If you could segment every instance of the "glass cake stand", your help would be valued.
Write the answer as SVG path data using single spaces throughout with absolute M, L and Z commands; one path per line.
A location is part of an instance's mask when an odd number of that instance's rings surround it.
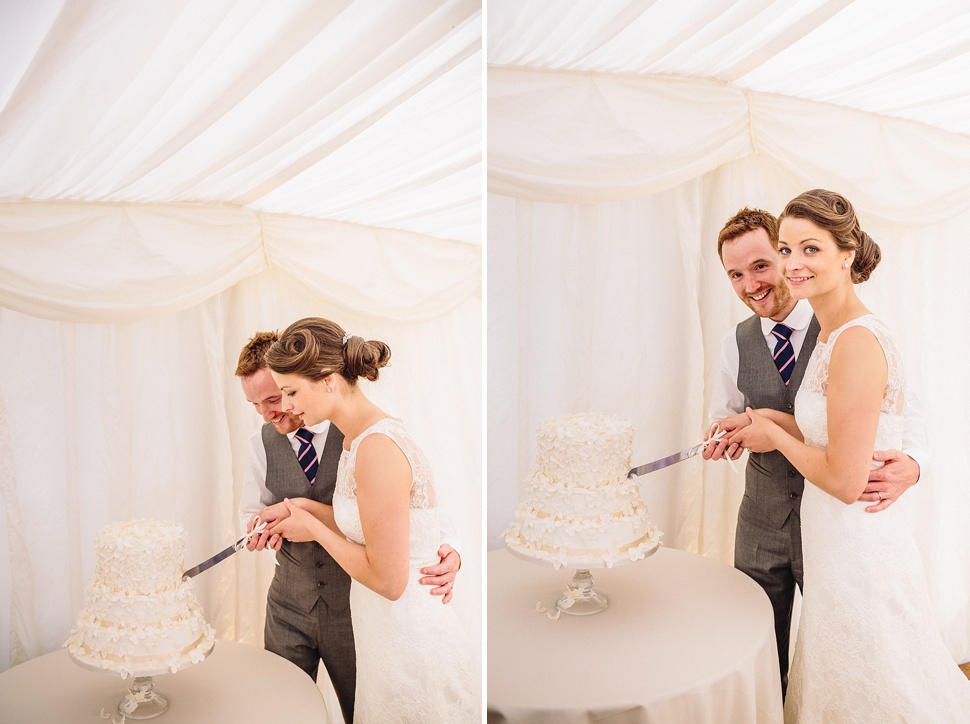
M 568 582 L 566 590 L 556 601 L 556 607 L 559 612 L 571 615 L 588 615 L 601 612 L 608 607 L 609 601 L 606 596 L 595 590 L 595 583 L 590 568 L 608 568 L 607 563 L 600 561 L 568 562 L 560 568 L 576 571 Z M 552 562 L 538 557 L 529 551 L 506 545 L 509 552 L 519 558 L 542 565 L 555 567 Z M 643 560 L 656 552 L 660 545 L 660 541 L 655 541 L 651 547 L 643 551 L 644 557 L 635 561 L 626 558 L 613 562 L 613 566 L 625 565 Z
M 168 698 L 154 689 L 153 676 L 172 673 L 169 667 L 146 667 L 132 672 L 132 682 L 127 693 L 118 704 L 117 711 L 127 719 L 142 720 L 157 717 L 169 708 Z M 118 672 L 88 662 L 75 656 L 69 650 L 69 656 L 74 663 L 87 670 L 118 676 Z M 214 643 L 204 652 L 202 660 L 210 654 L 214 648 Z M 178 669 L 181 670 L 194 662 L 190 660 Z

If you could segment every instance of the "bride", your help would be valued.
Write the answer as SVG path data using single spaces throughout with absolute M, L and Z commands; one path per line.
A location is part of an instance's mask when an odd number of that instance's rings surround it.
M 804 567 L 804 598 L 785 707 L 785 722 L 965 722 L 970 720 L 970 684 L 947 651 L 934 621 L 919 555 L 906 519 L 908 498 L 901 498 L 879 515 L 868 515 L 859 498 L 866 486 L 873 450 L 901 447 L 905 381 L 899 354 L 885 324 L 869 312 L 856 295 L 853 285 L 865 281 L 880 261 L 880 248 L 860 227 L 851 203 L 837 193 L 813 189 L 790 201 L 780 218 L 778 251 L 793 297 L 809 299 L 822 329 L 795 401 L 795 417 L 772 410 L 748 410 L 749 424 L 735 432 L 731 440 L 754 452 L 780 451 L 806 478 L 801 514 Z
M 391 356 L 387 344 L 346 334 L 337 324 L 321 318 L 306 318 L 291 325 L 266 353 L 265 361 L 284 396 L 283 409 L 303 418 L 307 426 L 329 419 L 346 435 L 331 507 L 306 499 L 287 500 L 259 514 L 270 522 L 269 531 L 294 541 L 318 541 L 352 577 L 350 600 L 357 660 L 355 722 L 476 722 L 481 720 L 479 665 L 470 654 L 467 636 L 453 610 L 427 595 L 418 582 L 425 562 L 436 558 L 440 538 L 436 495 L 429 463 L 399 420 L 390 417 L 366 398 L 356 383 L 360 377 L 374 381 Z

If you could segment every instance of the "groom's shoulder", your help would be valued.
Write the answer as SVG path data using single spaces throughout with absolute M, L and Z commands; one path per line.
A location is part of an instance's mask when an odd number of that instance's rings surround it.
M 743 334 L 757 331 L 760 335 L 761 331 L 761 317 L 753 313 L 752 315 L 738 323 L 735 328 L 735 334 Z

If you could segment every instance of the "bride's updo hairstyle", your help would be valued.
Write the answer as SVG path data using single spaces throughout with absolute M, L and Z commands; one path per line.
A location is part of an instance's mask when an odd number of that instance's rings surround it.
M 303 318 L 292 324 L 281 333 L 280 337 L 266 352 L 265 361 L 270 370 L 283 374 L 293 374 L 315 381 L 334 373 L 340 374 L 350 385 L 355 385 L 360 377 L 373 381 L 378 379 L 380 369 L 388 364 L 391 354 L 389 346 L 383 342 L 346 334 L 342 328 L 332 321 L 317 317 Z
M 779 218 L 779 225 L 784 218 L 803 218 L 831 233 L 838 247 L 843 250 L 856 252 L 851 269 L 851 281 L 856 284 L 866 281 L 881 260 L 881 250 L 877 243 L 861 228 L 851 203 L 843 196 L 834 192 L 822 189 L 814 189 L 801 194 L 788 203 Z

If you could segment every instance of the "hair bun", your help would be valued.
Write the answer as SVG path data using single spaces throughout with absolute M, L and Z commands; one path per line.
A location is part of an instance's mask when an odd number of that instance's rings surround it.
M 310 317 L 299 320 L 288 327 L 266 353 L 265 359 L 268 367 L 275 372 L 286 374 L 296 374 L 311 380 L 318 380 L 337 372 L 353 386 L 360 377 L 373 381 L 378 379 L 379 369 L 387 365 L 391 355 L 389 345 L 379 341 L 366 341 L 360 337 L 349 334 L 334 322 L 318 317 Z
M 349 378 L 360 377 L 375 382 L 379 376 L 379 370 L 388 365 L 391 355 L 391 350 L 386 343 L 375 340 L 365 341 L 361 336 L 351 336 L 344 347 L 344 375 Z
M 879 246 L 866 232 L 858 229 L 859 246 L 852 267 L 852 282 L 857 283 L 866 282 L 881 260 L 881 250 Z

